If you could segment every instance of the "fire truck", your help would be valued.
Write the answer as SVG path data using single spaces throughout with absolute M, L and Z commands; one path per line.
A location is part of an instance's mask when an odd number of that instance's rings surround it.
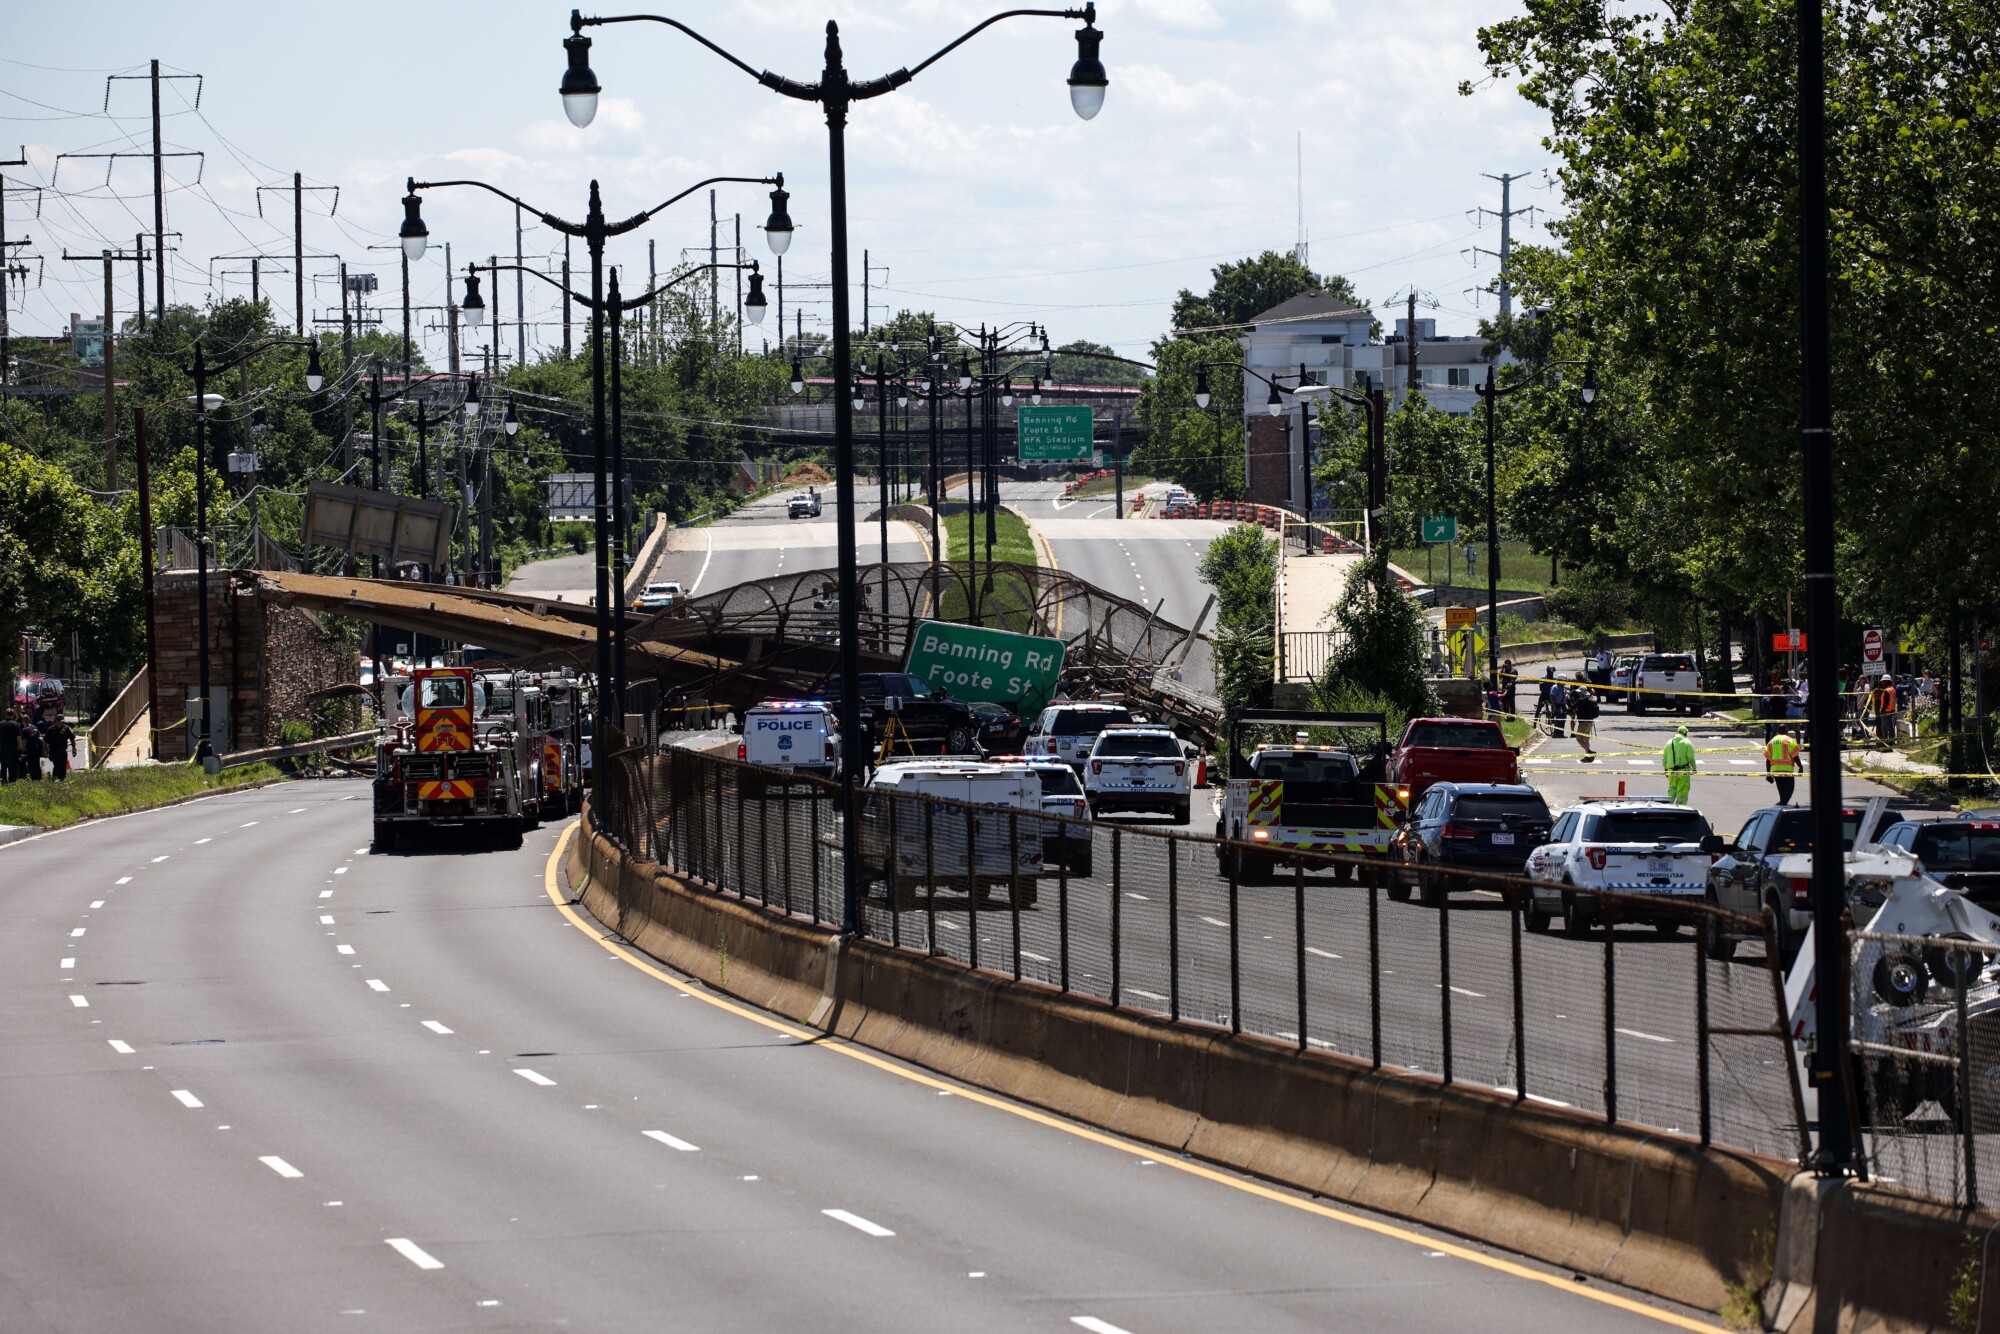
M 527 711 L 540 705 L 540 688 L 512 674 L 479 673 L 468 667 L 419 668 L 408 677 L 386 677 L 373 792 L 375 845 L 388 849 L 407 836 L 453 829 L 486 830 L 513 847 L 537 821 L 541 810 L 540 734 L 524 725 Z
M 531 734 L 538 749 L 540 807 L 543 818 L 579 811 L 586 786 L 587 721 L 594 710 L 594 692 L 590 682 L 578 678 L 566 669 L 560 675 L 546 674 L 538 678 L 539 696 L 536 712 L 529 718 Z

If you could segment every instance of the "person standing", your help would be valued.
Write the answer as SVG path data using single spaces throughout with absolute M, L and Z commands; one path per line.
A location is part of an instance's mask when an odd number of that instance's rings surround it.
M 42 777 L 41 766 L 44 750 L 44 744 L 40 731 L 30 723 L 23 727 L 20 740 L 21 766 L 29 781 L 39 782 Z
M 60 713 L 42 729 L 43 739 L 51 765 L 51 777 L 54 782 L 65 782 L 76 747 L 76 734 L 74 729 Z
M 1794 794 L 1796 777 L 1802 766 L 1803 748 L 1787 728 L 1780 728 L 1765 746 L 1767 775 L 1775 785 L 1780 805 L 1789 805 Z
M 1559 738 L 1564 735 L 1565 720 L 1568 712 L 1568 689 L 1558 677 L 1551 685 L 1549 696 L 1549 720 L 1552 736 Z
M 1512 658 L 1502 660 L 1500 667 L 1500 686 L 1502 698 L 1501 704 L 1505 717 L 1511 719 L 1516 715 L 1517 701 L 1518 672 Z
M 1877 739 L 1886 744 L 1893 744 L 1897 737 L 1896 722 L 1898 707 L 1898 691 L 1893 679 L 1886 675 L 1881 678 L 1873 699 Z
M 1595 757 L 1593 746 L 1595 723 L 1600 711 L 1600 707 L 1593 690 L 1578 687 L 1572 694 L 1570 702 L 1572 720 L 1571 731 L 1583 751 L 1582 761 L 1593 764 Z
M 1685 806 L 1690 804 L 1691 781 L 1696 769 L 1696 759 L 1686 724 L 1677 727 L 1675 736 L 1666 743 L 1661 756 L 1662 766 L 1667 775 L 1669 800 L 1677 805 Z
M 1547 675 L 1537 679 L 1537 696 L 1532 721 L 1539 725 L 1550 711 L 1553 682 Z
M 10 707 L 0 717 L 0 785 L 11 783 L 20 775 L 20 746 L 22 727 L 14 709 Z

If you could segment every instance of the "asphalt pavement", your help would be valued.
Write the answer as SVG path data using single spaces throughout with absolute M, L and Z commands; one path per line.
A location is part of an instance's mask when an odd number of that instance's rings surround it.
M 822 514 L 811 518 L 789 519 L 786 511 L 791 489 L 754 501 L 707 525 L 671 531 L 652 576 L 654 580 L 678 580 L 690 596 L 712 593 L 758 579 L 813 570 L 834 570 L 838 563 L 833 488 L 822 487 Z M 893 521 L 888 526 L 888 558 L 895 562 L 918 562 L 928 558 L 923 536 L 910 524 Z M 859 559 L 865 564 L 881 560 L 881 529 L 877 523 L 864 523 L 858 534 Z M 876 508 L 866 495 L 862 501 L 869 514 Z
M 1609 1331 L 1688 1321 L 1614 1290 L 1326 1205 L 1081 1128 L 842 1047 L 717 998 L 601 941 L 595 923 L 566 917 L 549 894 L 557 829 L 534 832 L 523 849 L 369 855 L 365 782 L 280 785 L 76 828 L 0 850 L 10 928 L 0 940 L 0 1100 L 17 1149 L 0 1168 L 0 1328 L 11 1330 L 241 1330 L 351 1328 L 1073 1329 L 1112 1331 L 1263 1329 L 1543 1330 L 1556 1321 Z

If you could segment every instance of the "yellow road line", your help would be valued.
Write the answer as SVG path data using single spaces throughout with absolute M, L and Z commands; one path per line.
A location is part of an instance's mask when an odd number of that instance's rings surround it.
M 564 830 L 545 865 L 545 892 L 562 915 L 616 958 L 687 996 L 777 1033 L 812 1044 L 814 1048 L 844 1056 L 923 1087 L 946 1092 L 1097 1145 L 1125 1153 L 1149 1156 L 1144 1147 L 965 1086 L 928 1076 L 816 1030 L 809 1030 L 771 1017 L 685 983 L 597 930 L 560 894 L 558 871 L 564 851 L 581 824 L 573 820 Z M 1306 1213 L 1457 1258 L 1573 1296 L 1620 1309 L 1680 1329 L 1709 1332 L 1721 1327 L 1650 1306 L 1609 1291 L 1577 1286 L 1575 1279 L 1546 1273 L 1457 1244 L 1289 1194 L 1191 1161 L 1172 1158 L 1153 1158 L 1159 1165 Z

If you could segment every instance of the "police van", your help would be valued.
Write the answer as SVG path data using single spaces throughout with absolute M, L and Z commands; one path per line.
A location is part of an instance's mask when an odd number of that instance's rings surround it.
M 766 782 L 781 783 L 787 778 L 798 776 L 832 779 L 837 773 L 839 758 L 838 718 L 832 706 L 824 700 L 766 700 L 746 710 L 742 722 L 742 738 L 737 747 L 737 759 L 767 769 L 778 770 L 784 777 L 767 777 Z M 746 778 L 745 790 L 752 785 Z

